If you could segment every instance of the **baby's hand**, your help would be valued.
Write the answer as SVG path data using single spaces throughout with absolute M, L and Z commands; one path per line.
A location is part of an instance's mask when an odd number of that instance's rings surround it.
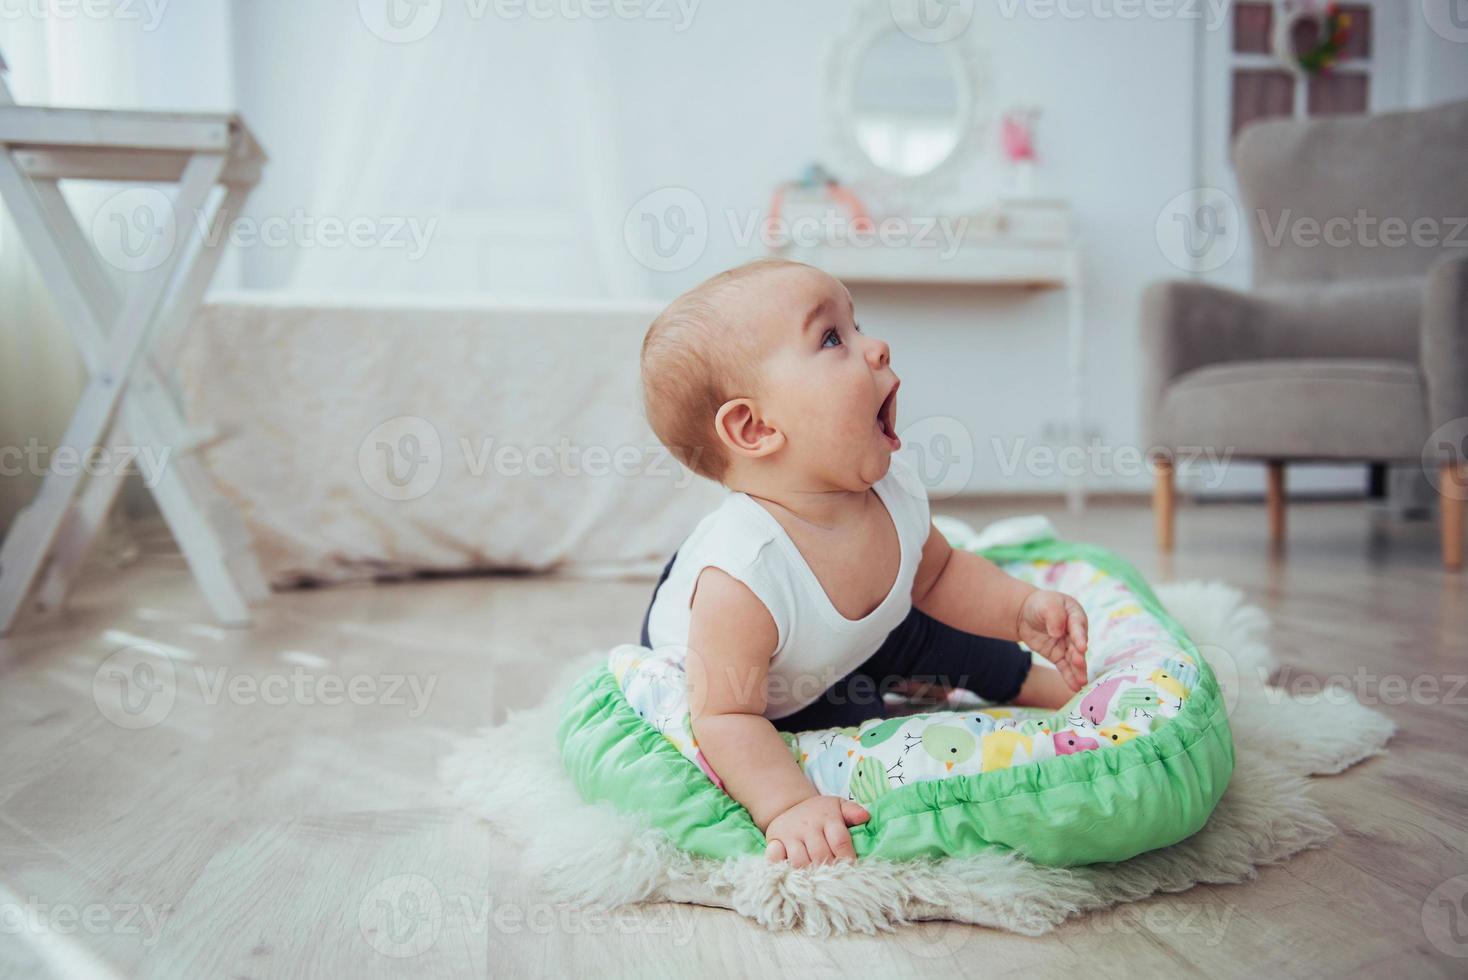
M 1079 690 L 1087 680 L 1087 667 L 1084 654 L 1088 644 L 1086 615 L 1079 603 L 1069 595 L 1055 591 L 1036 590 L 1026 598 L 1018 612 L 1018 638 L 1031 649 L 1055 664 L 1066 683 L 1073 690 Z
M 833 796 L 814 796 L 797 803 L 771 820 L 765 832 L 767 840 L 767 859 L 773 863 L 788 859 L 795 868 L 841 860 L 855 860 L 855 853 L 848 827 L 866 822 L 870 816 L 861 805 Z

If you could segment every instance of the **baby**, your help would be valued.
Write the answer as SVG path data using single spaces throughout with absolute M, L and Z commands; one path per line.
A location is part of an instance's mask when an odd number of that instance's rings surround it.
M 683 650 L 687 672 L 692 730 L 704 757 L 730 796 L 745 806 L 766 837 L 768 859 L 800 866 L 855 857 L 849 829 L 869 816 L 856 802 L 818 794 L 779 733 L 856 724 L 883 714 L 882 692 L 925 682 L 969 690 L 996 701 L 1058 709 L 1084 684 L 1088 622 L 1074 598 L 1021 583 L 976 554 L 953 549 L 931 523 L 924 485 L 898 451 L 896 396 L 899 386 L 887 343 L 860 331 L 849 292 L 833 277 L 800 263 L 765 259 L 718 274 L 672 302 L 652 324 L 643 343 L 641 367 L 647 416 L 658 437 L 683 464 L 732 491 L 687 537 L 662 573 L 643 625 L 642 645 Z M 1019 640 L 1059 668 L 1030 670 L 1031 659 Z

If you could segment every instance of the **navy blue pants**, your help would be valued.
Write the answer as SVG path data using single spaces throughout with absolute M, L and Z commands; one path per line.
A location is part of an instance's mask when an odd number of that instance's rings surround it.
M 818 700 L 791 715 L 774 721 L 777 729 L 790 732 L 849 726 L 887 714 L 882 695 L 904 682 L 928 683 L 941 687 L 965 689 L 993 702 L 1007 703 L 1016 697 L 1031 667 L 1031 656 L 1015 642 L 970 634 L 951 627 L 914 608 L 868 660 L 828 689 Z M 642 622 L 641 645 L 651 646 L 648 629 L 651 602 Z M 674 561 L 670 559 L 660 576 L 653 595 L 667 579 Z

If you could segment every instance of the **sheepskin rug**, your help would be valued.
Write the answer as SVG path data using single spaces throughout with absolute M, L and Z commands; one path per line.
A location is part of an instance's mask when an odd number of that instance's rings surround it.
M 1237 764 L 1229 787 L 1203 830 L 1183 842 L 1115 864 L 1063 869 L 1038 866 L 1012 853 L 898 863 L 874 859 L 801 870 L 755 858 L 718 860 L 695 858 L 673 847 L 665 836 L 605 804 L 585 804 L 562 770 L 554 736 L 561 696 L 571 682 L 606 656 L 599 650 L 577 659 L 556 679 L 546 700 L 462 741 L 441 763 L 440 775 L 459 800 L 513 842 L 551 900 L 610 908 L 634 903 L 672 901 L 730 908 L 769 928 L 817 935 L 888 930 L 921 920 L 948 919 L 1040 936 L 1068 918 L 1162 892 L 1181 892 L 1198 883 L 1239 883 L 1255 877 L 1258 868 L 1327 842 L 1335 828 L 1309 796 L 1309 776 L 1339 772 L 1382 749 L 1395 728 L 1383 715 L 1339 697 L 1298 702 L 1266 683 L 1277 665 L 1265 643 L 1267 617 L 1227 584 L 1194 582 L 1161 586 L 1156 592 L 1213 665 L 1230 706 Z

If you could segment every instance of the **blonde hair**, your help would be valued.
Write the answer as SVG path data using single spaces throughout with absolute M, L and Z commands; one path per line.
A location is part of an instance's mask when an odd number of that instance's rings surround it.
M 661 442 L 684 465 L 697 474 L 722 483 L 731 461 L 713 423 L 721 406 L 729 400 L 758 393 L 758 354 L 750 340 L 749 324 L 730 322 L 718 300 L 730 290 L 739 288 L 754 276 L 786 268 L 811 268 L 802 263 L 781 259 L 761 259 L 721 272 L 679 296 L 664 309 L 649 327 L 641 348 L 641 372 L 644 407 L 649 424 Z

